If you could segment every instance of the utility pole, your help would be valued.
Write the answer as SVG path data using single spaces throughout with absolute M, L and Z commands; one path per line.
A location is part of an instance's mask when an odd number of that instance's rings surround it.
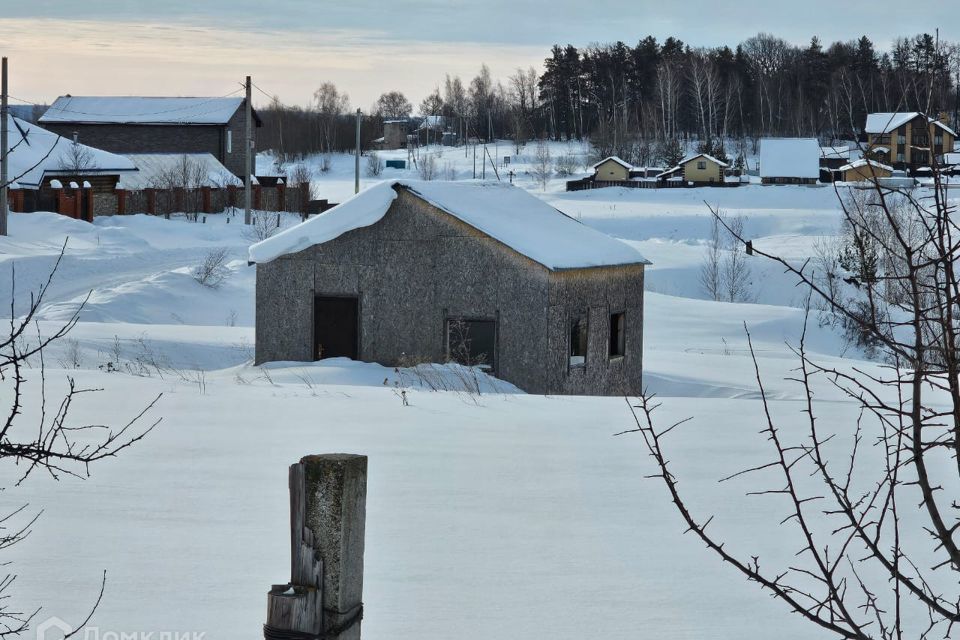
M 4 236 L 8 235 L 8 131 L 8 68 L 7 57 L 3 57 L 0 72 L 0 235 Z
M 359 107 L 356 112 L 355 153 L 355 194 L 360 192 L 360 166 L 361 144 L 361 139 L 360 135 L 361 129 L 361 110 Z
M 252 224 L 251 202 L 251 177 L 253 145 L 252 132 L 252 105 L 251 78 L 248 74 L 245 83 L 246 96 L 245 103 L 245 123 L 244 168 L 244 187 L 245 209 L 244 224 L 248 225 Z

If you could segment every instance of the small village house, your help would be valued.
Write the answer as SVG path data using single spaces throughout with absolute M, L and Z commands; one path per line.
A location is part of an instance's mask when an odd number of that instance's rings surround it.
M 819 143 L 815 138 L 763 138 L 760 143 L 760 175 L 762 184 L 816 184 L 820 176 L 820 161 L 821 155 Z
M 494 183 L 385 182 L 364 191 L 338 207 L 250 247 L 250 260 L 257 265 L 256 300 L 256 361 L 308 361 L 340 356 L 394 366 L 412 362 L 458 362 L 482 366 L 498 377 L 532 393 L 608 395 L 636 394 L 641 391 L 644 265 L 648 262 L 632 247 L 579 223 L 518 187 Z
M 864 130 L 867 136 L 868 153 L 879 161 L 900 170 L 908 170 L 911 174 L 923 169 L 930 169 L 934 163 L 941 164 L 943 154 L 953 150 L 957 134 L 946 124 L 947 116 L 943 115 L 937 120 L 919 112 L 894 112 L 868 114 Z
M 409 121 L 406 119 L 395 119 L 383 121 L 383 128 L 384 136 L 374 141 L 382 150 L 394 150 L 407 148 L 408 144 Z
M 142 97 L 72 96 L 60 96 L 41 117 L 38 123 L 54 132 L 71 138 L 76 134 L 80 142 L 115 153 L 176 153 L 180 154 L 209 153 L 236 175 L 244 176 L 245 99 L 237 97 L 216 98 L 202 97 Z M 255 110 L 253 116 L 254 130 L 262 124 Z
M 616 156 L 610 156 L 598 162 L 592 166 L 594 182 L 623 182 L 629 180 L 633 166 Z
M 93 219 L 93 196 L 113 192 L 121 178 L 134 175 L 138 169 L 128 158 L 78 143 L 12 116 L 8 116 L 8 142 L 10 150 L 8 160 L 8 174 L 13 182 L 13 211 L 29 212 L 40 210 L 57 211 L 85 219 Z M 63 198 L 70 199 L 69 203 L 63 202 Z
M 893 174 L 894 168 L 869 159 L 863 158 L 837 168 L 836 176 L 836 180 L 844 182 L 852 182 L 875 181 L 884 178 L 890 178 Z
M 820 148 L 820 158 L 819 162 L 820 172 L 819 181 L 826 183 L 833 182 L 840 179 L 838 176 L 838 171 L 841 167 L 850 163 L 851 149 L 846 146 L 826 146 Z
M 728 163 L 719 160 L 705 153 L 699 153 L 685 158 L 675 167 L 658 175 L 658 179 L 680 178 L 682 181 L 699 186 L 724 183 L 724 172 L 729 167 Z

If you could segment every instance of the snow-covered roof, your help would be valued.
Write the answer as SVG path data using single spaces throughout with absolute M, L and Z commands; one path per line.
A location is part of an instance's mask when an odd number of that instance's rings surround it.
M 418 128 L 421 130 L 431 128 L 443 127 L 445 123 L 445 118 L 441 115 L 430 115 L 428 116 L 424 116 Z
M 893 168 L 887 165 L 878 162 L 863 158 L 840 167 L 839 171 L 845 171 L 870 165 L 876 169 L 880 169 L 892 172 Z
M 721 161 L 714 157 L 708 154 L 704 153 L 695 153 L 697 154 L 690 155 L 681 160 L 680 164 L 682 165 L 701 157 L 705 158 L 710 161 L 724 168 L 729 167 L 728 163 Z
M 94 124 L 176 124 L 209 125 L 226 124 L 244 102 L 242 97 L 152 97 L 122 96 L 68 96 L 60 96 L 39 119 L 40 124 L 61 123 Z
M 512 249 L 551 270 L 558 270 L 649 263 L 632 246 L 593 229 L 571 218 L 519 187 L 493 182 L 386 181 L 363 191 L 335 207 L 300 224 L 250 247 L 249 258 L 251 262 L 262 263 L 330 241 L 351 230 L 373 225 L 383 218 L 397 195 L 397 188 L 403 188 Z
M 828 146 L 824 147 L 820 147 L 820 157 L 827 159 L 849 159 L 850 155 L 850 148 L 846 146 Z
M 654 177 L 659 178 L 663 178 L 669 176 L 676 173 L 676 172 L 681 171 L 682 167 L 678 164 L 677 166 L 667 169 L 659 173 Z
M 870 134 L 882 134 L 889 133 L 910 122 L 919 116 L 924 116 L 919 112 L 884 112 L 882 113 L 874 113 L 868 114 L 864 131 Z M 955 137 L 956 133 L 946 125 L 940 121 L 934 118 L 927 117 L 928 122 L 935 124 Z
M 41 185 L 44 175 L 109 175 L 136 171 L 134 164 L 124 156 L 108 152 L 78 143 L 78 148 L 84 157 L 84 161 L 87 168 L 81 171 L 64 168 L 76 163 L 77 154 L 73 154 L 73 141 L 15 117 L 8 115 L 8 132 L 9 158 L 8 175 L 10 179 L 18 182 L 21 188 L 37 188 Z
M 138 171 L 121 177 L 120 187 L 129 190 L 138 190 L 146 188 L 164 188 L 169 177 L 183 171 L 184 158 L 189 163 L 188 170 L 192 173 L 195 169 L 201 178 L 200 183 L 193 186 L 222 187 L 230 185 L 241 186 L 243 182 L 233 174 L 210 153 L 163 153 L 161 154 L 130 154 L 126 156 L 135 165 Z
M 943 164 L 953 165 L 960 164 L 960 153 L 956 152 L 950 152 L 943 154 Z
M 820 147 L 816 138 L 763 138 L 760 144 L 760 178 L 819 178 Z
M 616 156 L 609 156 L 592 165 L 591 168 L 595 169 L 602 165 L 608 161 L 612 161 L 629 170 L 633 170 L 633 166 L 625 161 Z
M 286 175 L 273 156 L 266 154 L 258 154 L 255 158 L 255 166 L 254 175 L 265 177 L 283 177 Z

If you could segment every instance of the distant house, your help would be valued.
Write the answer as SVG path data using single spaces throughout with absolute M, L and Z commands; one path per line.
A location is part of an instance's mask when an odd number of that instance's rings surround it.
M 22 189 L 36 189 L 49 188 L 53 180 L 63 184 L 88 182 L 95 191 L 102 192 L 113 191 L 121 175 L 128 175 L 137 172 L 135 165 L 126 157 L 72 141 L 45 129 L 8 115 L 8 145 L 10 149 L 8 163 L 8 176 Z
M 256 361 L 309 361 L 332 357 L 345 357 L 395 366 L 407 362 L 457 362 L 479 366 L 529 392 L 557 394 L 633 395 L 641 392 L 644 259 L 634 248 L 572 219 L 520 188 L 498 183 L 385 182 L 364 191 L 347 202 L 250 248 L 249 261 L 256 263 Z
M 849 147 L 845 146 L 831 146 L 827 147 L 820 147 L 820 156 L 819 165 L 821 168 L 834 169 L 838 169 L 842 166 L 849 163 L 851 151 Z
M 112 193 L 121 177 L 137 173 L 136 166 L 126 157 L 78 143 L 12 116 L 8 116 L 8 175 L 12 183 L 9 187 L 18 191 L 15 211 L 58 211 L 58 194 L 62 188 L 83 189 L 90 193 Z M 77 213 L 85 219 L 92 219 L 93 212 L 88 200 L 84 199 L 84 207 Z
M 846 182 L 853 182 L 870 181 L 882 178 L 888 178 L 892 176 L 894 171 L 893 167 L 868 159 L 860 159 L 838 168 L 836 180 Z
M 950 175 L 956 175 L 960 174 L 960 152 L 949 152 L 944 154 L 943 159 L 944 170 Z
M 209 153 L 237 176 L 244 176 L 245 102 L 243 98 L 174 97 L 101 97 L 68 95 L 59 97 L 40 118 L 40 125 L 71 139 L 75 133 L 81 142 L 116 153 Z M 262 125 L 259 116 L 253 112 L 254 128 Z
M 383 121 L 383 127 L 384 135 L 375 141 L 382 150 L 393 150 L 407 148 L 408 143 L 409 121 L 406 119 L 396 119 Z
M 763 138 L 760 143 L 760 176 L 763 184 L 815 184 L 820 176 L 820 146 L 815 138 Z
M 685 158 L 675 167 L 659 174 L 657 179 L 666 179 L 677 177 L 684 181 L 696 185 L 702 185 L 724 183 L 724 171 L 730 165 L 704 153 L 699 153 Z
M 955 132 L 946 125 L 946 115 L 937 120 L 919 112 L 894 112 L 868 114 L 864 130 L 868 138 L 868 152 L 877 159 L 898 169 L 914 172 L 923 168 L 931 168 L 934 162 L 941 163 L 943 154 L 952 151 L 957 137 Z
M 820 147 L 820 158 L 819 162 L 820 172 L 820 181 L 826 183 L 833 182 L 840 179 L 838 172 L 839 168 L 850 163 L 851 149 L 846 146 L 828 146 L 824 147 Z
M 593 177 L 594 182 L 621 182 L 629 180 L 631 171 L 634 168 L 630 164 L 616 156 L 610 156 L 591 166 L 594 172 Z

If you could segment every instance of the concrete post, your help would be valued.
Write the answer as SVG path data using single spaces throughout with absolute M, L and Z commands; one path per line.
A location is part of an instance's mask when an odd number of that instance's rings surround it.
M 264 634 L 266 640 L 280 640 L 295 632 L 345 640 L 359 640 L 363 610 L 362 597 L 367 457 L 353 454 L 325 454 L 305 457 L 290 467 L 291 531 L 291 580 L 289 584 L 274 586 L 268 594 L 268 611 Z

